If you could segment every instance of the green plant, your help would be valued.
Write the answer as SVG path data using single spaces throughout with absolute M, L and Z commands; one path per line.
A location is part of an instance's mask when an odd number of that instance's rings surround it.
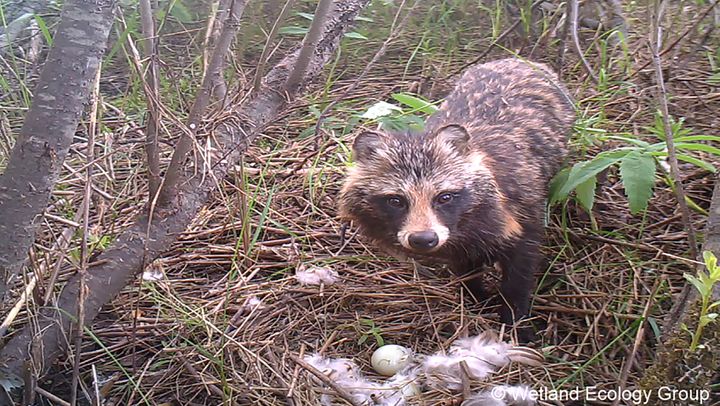
M 360 335 L 358 341 L 358 345 L 364 344 L 371 335 L 375 340 L 378 346 L 384 346 L 384 339 L 381 334 L 381 329 L 377 326 L 376 326 L 374 321 L 369 319 L 359 318 L 357 326 L 356 324 L 356 329 Z
M 437 108 L 434 104 L 420 97 L 406 93 L 397 93 L 390 95 L 393 99 L 409 109 L 405 109 L 401 106 L 383 101 L 378 102 L 374 104 L 359 117 L 379 122 L 384 129 L 397 131 L 409 129 L 419 131 L 424 127 L 425 116 L 429 115 L 435 112 Z M 415 114 L 420 112 L 422 115 Z
M 657 168 L 666 166 L 665 159 L 668 155 L 662 116 L 657 112 L 654 126 L 645 128 L 649 136 L 659 138 L 661 142 L 651 143 L 628 134 L 614 135 L 597 135 L 598 141 L 619 141 L 621 145 L 612 150 L 601 152 L 591 159 L 579 162 L 568 168 L 561 170 L 552 181 L 550 187 L 550 205 L 567 200 L 571 192 L 575 190 L 575 198 L 584 209 L 590 212 L 593 206 L 596 178 L 599 173 L 614 165 L 619 166 L 620 177 L 623 183 L 631 212 L 636 214 L 644 211 L 652 194 Z M 702 142 L 720 142 L 720 136 L 704 135 L 690 135 L 692 130 L 683 126 L 684 119 L 675 120 L 671 117 L 670 119 L 678 160 L 690 163 L 713 173 L 717 170 L 713 164 L 689 154 L 692 150 L 720 156 L 720 148 Z M 672 187 L 672 181 L 666 176 L 665 182 Z M 689 202 L 693 208 L 702 212 L 693 202 Z
M 691 275 L 687 273 L 684 274 L 685 279 L 689 281 L 699 292 L 701 301 L 696 329 L 694 333 L 690 332 L 686 325 L 682 325 L 682 328 L 690 333 L 692 338 L 689 350 L 694 351 L 699 348 L 705 348 L 699 342 L 701 338 L 704 327 L 717 319 L 718 313 L 709 311 L 720 305 L 720 301 L 710 303 L 714 286 L 720 279 L 720 266 L 718 266 L 716 257 L 711 251 L 703 251 L 703 257 L 707 273 L 702 270 L 698 270 L 697 277 Z

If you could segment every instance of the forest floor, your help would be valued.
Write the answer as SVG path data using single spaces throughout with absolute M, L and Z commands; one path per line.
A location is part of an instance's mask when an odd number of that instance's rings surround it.
M 493 26 L 493 11 L 480 9 L 470 0 L 418 6 L 407 27 L 355 90 L 333 109 L 317 137 L 313 131 L 320 110 L 351 85 L 387 35 L 392 13 L 389 6 L 375 3 L 355 30 L 368 38 L 348 38 L 322 83 L 317 83 L 252 145 L 230 178 L 215 180 L 222 186 L 173 247 L 116 298 L 89 327 L 80 368 L 85 382 L 104 382 L 111 405 L 319 404 L 320 390 L 289 355 L 314 353 L 354 359 L 366 374 L 377 378 L 369 364 L 370 355 L 381 342 L 403 345 L 426 355 L 446 348 L 458 338 L 500 328 L 494 306 L 474 301 L 462 288 L 462 282 L 441 268 L 432 272 L 388 257 L 349 228 L 343 242 L 336 213 L 338 189 L 350 159 L 349 148 L 358 125 L 373 125 L 359 117 L 377 101 L 393 102 L 392 94 L 410 92 L 436 102 L 448 91 L 459 68 L 485 51 L 494 37 L 518 18 L 505 10 Z M 686 230 L 666 176 L 659 172 L 647 211 L 631 215 L 617 167 L 612 167 L 599 178 L 591 216 L 572 198 L 550 208 L 544 251 L 546 262 L 540 272 L 531 310 L 538 337 L 532 346 L 543 353 L 546 361 L 539 368 L 512 364 L 483 382 L 471 382 L 473 390 L 493 384 L 521 384 L 553 389 L 634 387 L 654 357 L 663 320 L 685 282 L 682 273 L 690 271 Z M 579 117 L 572 140 L 574 162 L 589 159 L 600 151 L 630 146 L 607 136 L 620 135 L 651 142 L 660 140 L 655 78 L 647 43 L 649 26 L 644 7 L 628 3 L 625 10 L 630 28 L 625 49 L 612 50 L 608 35 L 582 27 L 579 39 L 600 82 L 592 82 L 568 44 L 561 74 L 578 106 Z M 142 99 L 136 77 L 121 56 L 103 70 L 104 118 L 94 185 L 98 191 L 93 208 L 93 248 L 102 249 L 142 208 L 148 192 L 143 168 Z M 712 12 L 663 56 L 671 114 L 690 135 L 720 135 L 719 30 L 710 30 Z M 38 260 L 57 261 L 61 254 L 49 249 L 74 215 L 84 191 L 79 169 L 84 166 L 85 137 L 78 134 L 43 227 Z M 518 55 L 556 66 L 558 11 L 547 10 L 527 38 L 519 28 L 506 37 L 482 61 Z M 169 80 L 166 89 L 179 113 L 187 107 L 194 79 L 185 78 L 182 67 L 194 65 L 186 47 L 198 33 L 189 29 L 167 37 L 162 53 L 178 80 Z M 695 230 L 703 231 L 715 176 L 710 171 L 681 162 L 682 179 L 688 196 L 696 205 L 691 217 Z M 685 2 L 668 12 L 667 45 L 702 17 L 708 2 Z M 241 83 L 252 82 L 254 58 L 263 41 L 249 34 L 236 52 L 234 79 Z M 312 266 L 329 267 L 340 275 L 336 284 L 303 287 L 294 279 L 296 269 Z M 63 358 L 43 386 L 47 391 L 61 391 L 72 371 L 71 357 Z M 428 390 L 417 400 L 419 404 L 460 404 L 461 395 Z M 61 283 L 76 269 L 78 251 L 73 244 L 62 257 Z M 10 128 L 17 128 L 20 115 L 9 114 Z M 247 306 L 251 297 L 259 299 L 257 306 Z M 291 25 L 302 25 L 304 20 L 296 16 Z M 692 155 L 711 161 L 707 154 Z M 299 39 L 288 34 L 286 42 Z

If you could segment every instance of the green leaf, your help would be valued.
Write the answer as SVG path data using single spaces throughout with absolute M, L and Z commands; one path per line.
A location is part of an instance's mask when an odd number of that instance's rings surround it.
M 367 338 L 368 340 L 368 335 L 363 335 L 361 336 L 360 336 L 357 342 L 358 345 L 361 345 L 366 342 Z
M 710 163 L 702 160 L 682 153 L 675 154 L 679 161 L 684 161 L 706 170 L 712 173 L 716 173 L 717 169 Z M 668 156 L 668 152 L 666 150 L 661 152 L 650 152 L 651 155 L 657 157 L 663 157 L 663 158 Z
M 556 196 L 561 200 L 567 197 L 571 191 L 584 182 L 593 177 L 605 169 L 619 161 L 622 157 L 628 154 L 628 150 L 618 150 L 605 153 L 601 153 L 591 160 L 577 163 L 573 166 L 564 185 L 560 189 Z
M 53 43 L 53 38 L 44 20 L 41 16 L 37 15 L 34 15 L 34 18 L 45 40 L 49 47 L 52 47 Z
M 704 272 L 699 272 L 698 275 L 701 283 L 703 287 L 703 291 L 701 293 L 703 297 L 709 297 L 711 293 L 713 283 L 712 282 L 709 276 L 709 275 Z
M 716 173 L 717 169 L 710 163 L 694 157 L 683 154 L 677 154 L 677 158 L 682 161 L 687 162 L 706 170 L 712 173 Z
M 628 198 L 631 213 L 636 214 L 646 209 L 649 200 L 652 194 L 652 190 L 655 182 L 655 160 L 651 155 L 643 153 L 639 151 L 632 151 L 621 160 L 620 167 L 620 174 L 625 189 L 625 193 Z
M 657 322 L 655 318 L 653 317 L 648 317 L 647 321 L 654 333 L 656 338 L 660 338 L 662 334 Z
M 689 282 L 697 289 L 699 293 L 701 293 L 705 290 L 703 286 L 701 281 L 697 278 L 687 273 L 684 273 L 684 278 Z
M 412 95 L 407 93 L 396 93 L 392 95 L 395 100 L 416 110 L 427 114 L 431 114 L 435 112 L 438 108 L 431 103 L 418 97 Z
M 706 135 L 696 135 L 694 136 L 687 136 L 674 138 L 675 143 L 676 142 L 701 141 L 713 141 L 720 142 L 720 136 Z
M 314 19 L 314 14 L 310 13 L 300 12 L 295 13 L 295 14 L 301 17 L 311 21 Z
M 349 32 L 344 34 L 344 37 L 354 39 L 368 40 L 369 39 L 365 36 L 357 32 L 353 31 L 354 32 Z
M 678 143 L 674 145 L 678 149 L 686 150 L 699 151 L 705 152 L 720 156 L 720 148 L 714 147 L 709 145 L 696 143 Z
M 602 138 L 622 141 L 641 147 L 649 147 L 650 145 L 648 142 L 644 141 L 634 138 L 625 136 L 614 135 L 611 135 L 607 136 L 603 136 Z
M 718 315 L 717 313 L 711 313 L 700 317 L 699 322 L 700 327 L 703 327 L 714 321 Z
M 596 177 L 592 177 L 587 180 L 576 187 L 576 196 L 578 200 L 581 205 L 588 213 L 592 211 L 592 209 L 594 202 L 596 183 L 597 180 Z
M 567 167 L 559 171 L 553 178 L 550 182 L 549 187 L 549 207 L 565 199 L 559 196 L 559 191 L 564 185 L 567 181 L 571 168 Z
M 360 16 L 356 16 L 355 19 L 355 21 L 373 22 L 375 21 L 371 18 Z
M 707 268 L 710 269 L 714 269 L 717 265 L 717 258 L 712 251 L 706 250 L 704 251 L 703 252 L 703 256 L 704 262 Z
M 305 27 L 294 26 L 291 26 L 287 27 L 283 27 L 278 30 L 279 35 L 280 34 L 289 35 L 304 35 L 307 33 L 309 29 Z

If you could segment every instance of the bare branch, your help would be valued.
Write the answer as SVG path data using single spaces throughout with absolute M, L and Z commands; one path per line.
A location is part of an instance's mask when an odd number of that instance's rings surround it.
M 657 96 L 661 111 L 668 153 L 668 161 L 670 165 L 670 173 L 673 180 L 673 187 L 680 210 L 682 221 L 688 235 L 688 241 L 691 259 L 698 259 L 696 234 L 690 218 L 690 213 L 687 203 L 678 163 L 667 100 L 667 96 L 660 52 L 662 48 L 662 19 L 665 6 L 664 0 L 656 0 L 654 11 L 655 15 L 651 22 L 652 26 L 650 45 L 658 90 Z M 676 300 L 663 328 L 663 340 L 664 342 L 675 329 L 680 321 L 696 298 L 695 290 L 688 283 Z M 708 228 L 711 224 L 713 210 L 717 211 L 718 207 L 711 207 L 711 218 L 708 222 Z M 713 198 L 713 204 L 717 203 Z
M 221 75 L 225 56 L 235 36 L 246 4 L 246 0 L 234 0 L 227 20 L 223 26 L 223 31 L 220 36 L 201 86 L 189 114 L 188 121 L 188 130 L 182 133 L 174 152 L 167 170 L 160 195 L 160 202 L 165 203 L 171 200 L 179 181 L 183 174 L 183 164 L 192 147 L 198 129 L 200 125 L 200 120 L 210 101 L 211 86 L 217 76 Z
M 221 0 L 213 3 L 206 32 L 203 49 L 203 78 L 207 75 L 208 68 L 213 51 L 223 30 L 223 27 L 228 15 L 230 6 L 231 0 Z M 227 87 L 223 75 L 218 75 L 212 79 L 210 91 L 212 100 L 221 100 L 224 107 L 227 101 L 226 99 Z
M 316 46 L 323 33 L 326 18 L 332 5 L 332 0 L 320 0 L 316 8 L 313 20 L 308 32 L 304 37 L 301 50 L 297 62 L 294 66 L 292 71 L 288 77 L 286 88 L 287 93 L 294 93 L 302 81 Z
M 143 40 L 144 56 L 147 61 L 146 78 L 142 78 L 148 83 L 144 87 L 146 94 L 148 113 L 148 118 L 145 131 L 146 139 L 145 149 L 146 153 L 148 168 L 149 194 L 152 199 L 158 192 L 160 185 L 160 157 L 158 139 L 159 124 L 161 117 L 156 103 L 159 99 L 159 77 L 157 40 L 152 7 L 149 0 L 139 0 Z

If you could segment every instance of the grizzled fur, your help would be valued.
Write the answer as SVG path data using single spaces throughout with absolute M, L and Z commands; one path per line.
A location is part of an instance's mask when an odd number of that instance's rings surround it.
M 547 66 L 514 59 L 507 59 L 474 66 L 466 71 L 437 111 L 428 120 L 423 133 L 363 132 L 356 137 L 353 146 L 355 165 L 350 170 L 340 195 L 339 210 L 342 218 L 354 221 L 365 235 L 393 254 L 446 263 L 458 274 L 472 272 L 486 265 L 496 264 L 504 272 L 500 290 L 508 304 L 501 311 L 501 321 L 509 323 L 528 314 L 534 271 L 539 267 L 544 208 L 549 181 L 560 167 L 567 152 L 566 143 L 575 118 L 574 109 L 565 89 Z M 484 296 L 480 286 L 476 283 L 470 286 L 474 293 Z

